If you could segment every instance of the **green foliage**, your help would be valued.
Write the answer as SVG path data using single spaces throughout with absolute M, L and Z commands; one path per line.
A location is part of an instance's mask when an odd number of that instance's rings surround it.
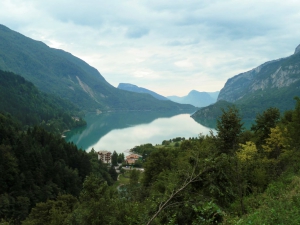
M 145 170 L 144 174 L 143 181 L 142 180 L 144 186 L 150 186 L 155 180 L 159 174 L 165 170 L 170 170 L 172 169 L 174 165 L 174 161 L 177 153 L 175 150 L 167 150 L 163 148 L 159 149 L 157 149 L 150 154 L 150 158 L 149 156 L 144 164 L 144 168 Z
M 137 185 L 139 181 L 140 175 L 140 171 L 135 169 L 134 169 L 130 171 L 129 180 L 130 178 L 130 185 Z
M 116 216 L 119 212 L 119 206 L 117 196 L 117 190 L 109 186 L 102 180 L 93 175 L 86 177 L 85 181 L 83 185 L 83 189 L 80 195 L 80 203 L 78 207 L 73 211 L 71 218 L 71 224 L 83 224 L 91 225 L 95 224 L 99 225 L 114 224 L 122 224 L 121 221 L 118 221 L 118 217 Z
M 242 132 L 243 126 L 242 122 L 237 109 L 233 107 L 230 107 L 226 112 L 223 108 L 223 113 L 221 117 L 217 120 L 217 127 L 216 129 L 218 133 L 217 136 L 219 143 L 219 152 L 224 153 L 229 153 L 236 150 L 238 146 L 239 140 L 239 138 Z
M 110 186 L 117 175 L 113 166 L 109 169 L 97 159 L 97 153 L 93 149 L 88 153 L 78 150 L 74 144 L 67 143 L 58 136 L 48 133 L 38 126 L 25 132 L 20 129 L 20 125 L 11 117 L 0 114 L 0 223 L 20 224 L 21 220 L 25 224 L 138 224 L 256 224 L 298 224 L 300 209 L 300 183 L 299 172 L 300 152 L 296 144 L 299 137 L 298 122 L 300 100 L 296 99 L 296 108 L 288 112 L 282 120 L 278 120 L 278 110 L 270 109 L 259 115 L 255 125 L 255 132 L 247 131 L 243 132 L 238 110 L 234 107 L 224 111 L 218 122 L 217 136 L 212 133 L 182 141 L 179 147 L 157 148 L 149 144 L 138 146 L 133 149 L 144 155 L 148 153 L 143 172 L 133 170 L 125 172 L 115 186 Z M 114 153 L 115 161 L 125 156 Z M 260 146 L 254 142 L 259 139 L 264 143 Z M 179 140 L 175 137 L 171 142 Z
M 114 166 L 118 166 L 118 153 L 117 155 L 116 151 L 114 151 L 111 157 L 113 167 Z
M 224 213 L 217 204 L 216 204 L 211 201 L 210 202 L 206 202 L 199 206 L 193 205 L 193 209 L 196 214 L 196 218 L 194 219 L 192 224 L 194 225 L 201 224 L 205 225 L 206 223 L 207 225 L 214 224 L 219 224 L 223 219 Z
M 259 146 L 263 145 L 265 140 L 268 137 L 270 133 L 270 129 L 275 127 L 278 122 L 280 118 L 280 111 L 276 108 L 269 108 L 262 113 L 257 115 L 255 120 L 255 124 L 252 125 L 251 130 L 255 132 L 257 140 L 256 143 Z
M 47 202 L 42 202 L 37 204 L 32 210 L 28 218 L 21 224 L 28 225 L 51 224 L 57 224 L 66 225 L 70 224 L 70 216 L 73 211 L 75 208 L 78 201 L 77 200 L 74 196 L 70 195 L 59 195 L 56 200 L 47 200 Z
M 120 153 L 117 158 L 117 163 L 119 163 L 119 164 L 124 162 L 125 158 L 124 153 Z
M 40 125 L 49 131 L 60 133 L 65 130 L 78 126 L 85 125 L 85 123 L 80 116 L 79 109 L 69 102 L 58 97 L 40 92 L 33 84 L 27 81 L 22 77 L 13 73 L 0 71 L 0 106 L 2 112 L 9 113 L 25 125 L 31 126 L 36 125 Z
M 266 191 L 262 194 L 258 196 L 254 196 L 247 199 L 247 202 L 251 203 L 256 208 L 251 208 L 249 214 L 244 216 L 239 219 L 232 220 L 231 224 L 272 224 L 291 224 L 295 225 L 300 223 L 300 203 L 299 176 L 291 176 L 291 174 L 285 174 L 279 181 L 273 182 L 269 185 Z
M 143 160 L 146 160 L 149 155 L 154 151 L 157 149 L 151 144 L 149 142 L 148 144 L 144 144 L 139 146 L 135 146 L 135 147 L 131 149 L 131 151 L 137 154 L 142 155 Z
M 97 165 L 92 159 L 97 159 L 97 155 L 88 154 L 80 150 L 73 143 L 67 143 L 60 136 L 46 132 L 42 127 L 35 127 L 26 131 L 28 132 L 21 131 L 17 123 L 14 122 L 11 117 L 0 114 L 0 215 L 0 219 L 12 220 L 16 224 L 25 219 L 31 208 L 40 202 L 44 202 L 48 199 L 55 199 L 60 193 L 78 196 L 80 193 L 83 181 L 87 175 L 93 173 L 110 181 L 111 178 L 107 171 L 103 172 L 104 169 L 101 170 L 101 164 Z
M 292 111 L 290 121 L 289 121 L 287 126 L 288 130 L 288 135 L 291 141 L 290 140 L 290 144 L 291 146 L 299 151 L 300 149 L 300 138 L 299 140 L 300 134 L 300 98 L 296 96 L 295 101 L 296 99 L 296 104 L 294 110 Z
M 114 166 L 112 165 L 109 170 L 110 171 L 108 171 L 110 175 L 114 181 L 117 181 L 118 175 L 116 171 Z

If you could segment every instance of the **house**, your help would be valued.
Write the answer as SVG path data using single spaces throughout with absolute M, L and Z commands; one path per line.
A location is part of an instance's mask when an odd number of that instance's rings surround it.
M 143 158 L 141 157 L 143 156 L 141 156 L 137 154 L 131 154 L 127 156 L 126 155 L 126 160 L 125 160 L 127 164 L 135 164 L 136 161 Z
M 99 151 L 98 154 L 98 160 L 100 160 L 104 163 L 111 163 L 111 157 L 112 153 L 108 151 Z

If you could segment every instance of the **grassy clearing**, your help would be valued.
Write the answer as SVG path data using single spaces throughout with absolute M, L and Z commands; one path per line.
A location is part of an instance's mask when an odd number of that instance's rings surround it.
M 128 185 L 130 182 L 130 169 L 129 171 L 125 171 L 123 174 L 119 174 L 118 181 L 115 182 L 113 186 L 117 188 L 118 186 L 123 185 Z M 139 177 L 139 181 L 140 183 L 143 177 L 143 173 L 141 172 Z
M 158 148 L 168 148 L 179 147 L 182 142 L 183 141 L 180 141 L 176 142 L 172 142 L 166 145 L 156 145 L 153 147 Z M 176 146 L 177 145 L 179 146 Z

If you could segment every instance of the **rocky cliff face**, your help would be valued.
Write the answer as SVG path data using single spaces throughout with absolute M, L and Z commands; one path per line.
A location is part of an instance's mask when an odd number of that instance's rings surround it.
M 300 43 L 295 50 L 295 53 L 293 54 L 296 54 L 300 52 Z
M 300 80 L 300 44 L 296 49 L 294 54 L 286 58 L 284 58 L 267 62 L 249 71 L 235 76 L 229 79 L 226 83 L 224 87 L 220 92 L 218 100 L 224 100 L 230 102 L 235 102 L 241 100 L 245 97 L 258 91 L 269 90 L 273 89 L 276 90 L 280 89 L 284 87 L 288 87 Z

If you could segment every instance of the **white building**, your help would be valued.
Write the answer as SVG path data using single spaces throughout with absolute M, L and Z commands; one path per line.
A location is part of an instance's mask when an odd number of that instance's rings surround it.
M 98 160 L 100 160 L 104 163 L 111 163 L 111 157 L 112 153 L 108 151 L 99 151 L 98 154 Z

